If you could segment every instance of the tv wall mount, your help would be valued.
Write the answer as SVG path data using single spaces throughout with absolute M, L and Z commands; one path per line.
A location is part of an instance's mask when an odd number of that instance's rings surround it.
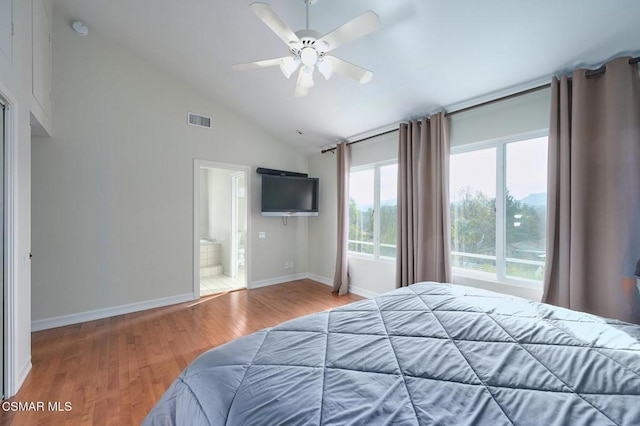
M 266 175 L 284 176 L 295 177 L 308 177 L 308 174 L 304 173 L 295 172 L 287 171 L 258 167 L 256 170 L 257 174 Z

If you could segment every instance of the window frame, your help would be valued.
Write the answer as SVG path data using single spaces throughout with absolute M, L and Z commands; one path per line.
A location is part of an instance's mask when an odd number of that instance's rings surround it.
M 496 148 L 496 252 L 495 256 L 496 268 L 496 274 L 480 271 L 476 271 L 452 266 L 452 275 L 485 282 L 496 283 L 528 288 L 541 289 L 544 282 L 525 278 L 506 276 L 506 265 L 509 260 L 506 256 L 506 159 L 507 144 L 545 137 L 548 139 L 549 133 L 548 128 L 534 131 L 520 133 L 493 139 L 455 146 L 450 148 L 450 156 L 491 148 Z M 450 251 L 450 256 L 459 253 Z
M 349 250 L 349 243 L 365 243 L 369 244 L 369 242 L 362 242 L 348 239 L 347 248 L 347 256 L 371 261 L 373 260 L 385 263 L 396 263 L 396 257 L 384 256 L 380 255 L 380 182 L 381 168 L 390 165 L 397 165 L 399 161 L 395 158 L 361 165 L 350 168 L 349 173 L 370 170 L 374 170 L 374 185 L 373 189 L 374 193 L 373 218 L 373 254 L 362 253 Z M 397 191 L 396 193 L 396 213 L 397 211 Z M 397 249 L 397 240 L 395 248 Z

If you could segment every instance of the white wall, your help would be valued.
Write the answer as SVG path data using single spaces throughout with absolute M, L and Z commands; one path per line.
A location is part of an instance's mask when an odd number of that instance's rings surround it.
M 318 216 L 310 218 L 308 226 L 308 257 L 308 271 L 318 279 L 328 282 L 333 280 L 336 257 L 337 235 L 337 194 L 336 161 L 335 154 L 322 154 L 318 153 L 308 156 L 308 170 L 309 176 L 319 178 L 319 185 Z
M 87 37 L 76 37 L 68 24 L 72 19 L 56 9 L 54 14 L 53 75 L 53 107 L 56 119 L 55 136 L 49 140 L 36 140 L 33 147 L 33 278 L 32 317 L 35 321 L 192 293 L 193 266 L 193 163 L 197 159 L 234 164 L 304 171 L 307 163 L 304 157 L 189 85 L 140 58 L 126 47 L 115 43 L 95 30 Z M 292 218 L 285 228 L 278 218 L 262 218 L 259 213 L 260 177 L 253 172 L 250 177 L 252 188 L 251 212 L 252 230 L 251 277 L 254 282 L 274 279 L 281 276 L 307 270 L 307 218 Z M 213 130 L 208 130 L 185 125 L 187 110 L 213 116 Z M 283 262 L 290 259 L 296 261 L 296 270 L 284 270 Z M 267 231 L 267 238 L 258 240 L 258 231 Z

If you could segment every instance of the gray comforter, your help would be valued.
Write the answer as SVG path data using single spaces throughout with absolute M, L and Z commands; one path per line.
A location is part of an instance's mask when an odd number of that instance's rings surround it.
M 422 283 L 328 311 L 296 319 L 233 341 L 204 353 L 183 371 L 144 420 L 145 425 L 251 424 L 256 425 L 380 424 L 499 425 L 640 425 L 640 326 L 630 324 L 467 287 L 434 283 Z

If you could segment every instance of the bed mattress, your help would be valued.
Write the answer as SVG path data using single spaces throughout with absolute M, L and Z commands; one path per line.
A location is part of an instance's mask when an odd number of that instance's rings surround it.
M 424 282 L 324 312 L 306 316 L 242 337 L 202 354 L 181 373 L 144 420 L 144 425 L 296 425 L 393 424 L 420 425 L 640 425 L 640 326 L 495 293 L 462 286 Z

